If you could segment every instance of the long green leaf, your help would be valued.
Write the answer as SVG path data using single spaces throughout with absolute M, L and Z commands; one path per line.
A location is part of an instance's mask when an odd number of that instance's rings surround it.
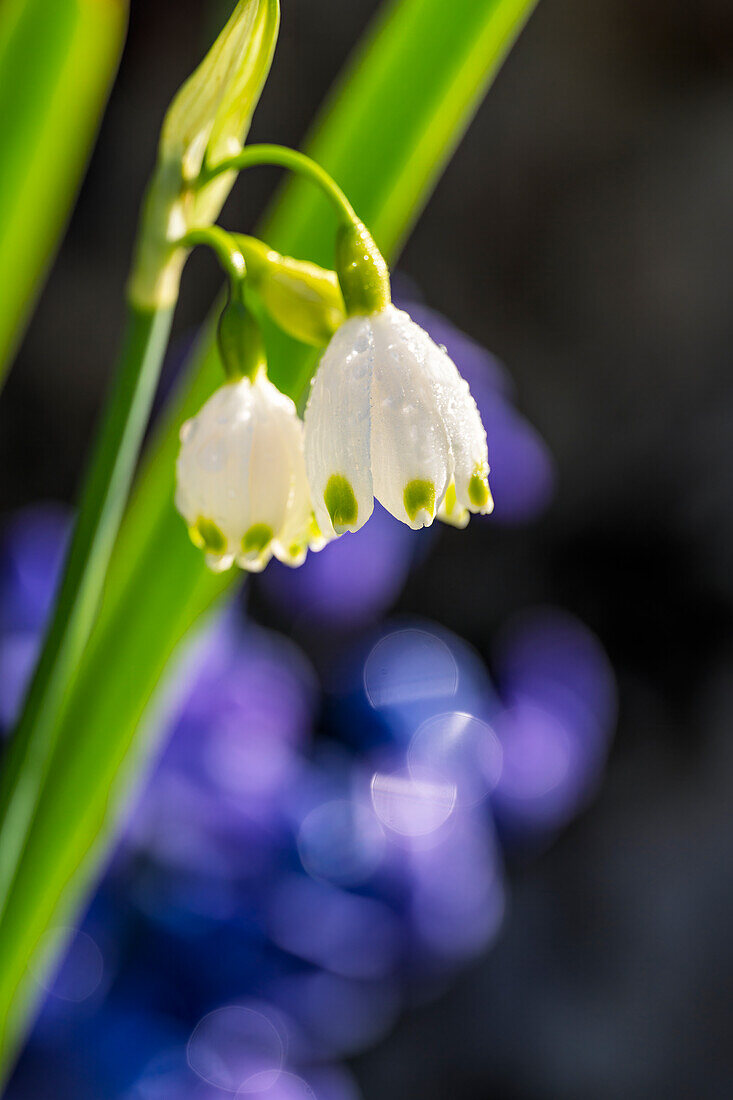
M 49 774 L 0 931 L 0 1026 L 4 1031 L 5 1054 L 16 1041 L 29 1005 L 27 966 L 45 929 L 69 920 L 97 870 L 129 791 L 136 765 L 150 747 L 143 719 L 169 662 L 189 628 L 236 578 L 207 574 L 173 509 L 173 475 L 179 423 L 198 408 L 220 379 L 211 340 L 203 336 L 187 378 L 150 450 L 113 557 L 101 612 L 65 712 Z M 311 149 L 345 187 L 386 254 L 392 257 L 536 0 L 397 0 L 390 7 L 350 67 L 313 140 Z M 327 263 L 332 215 L 318 196 L 297 185 L 283 193 L 265 227 L 271 243 L 282 251 Z M 294 396 L 302 389 L 313 360 L 295 344 L 271 341 L 276 376 Z
M 127 20 L 127 0 L 4 0 L 0 7 L 0 254 L 0 383 L 16 348 L 48 264 L 56 248 L 77 189 L 119 58 Z
M 21 1029 L 34 989 L 25 972 L 6 965 L 5 934 L 13 925 L 24 883 L 16 883 L 30 830 L 49 771 L 65 705 L 99 609 L 102 590 L 137 461 L 167 343 L 176 294 L 174 279 L 163 280 L 174 296 L 163 301 L 135 301 L 135 288 L 160 285 L 149 253 L 143 252 L 143 279 L 131 280 L 128 326 L 113 387 L 90 462 L 58 596 L 22 712 L 0 770 L 0 979 L 7 979 L 8 1011 L 0 1015 L 0 1057 L 6 1066 Z M 239 0 L 229 21 L 199 69 L 184 86 L 183 94 L 198 86 L 203 100 L 211 84 L 217 93 L 198 120 L 204 142 L 209 131 L 221 124 L 229 144 L 242 142 L 271 64 L 279 23 L 279 0 Z M 185 141 L 178 153 L 178 169 L 169 143 L 177 138 L 175 110 L 180 93 L 167 120 L 158 165 L 143 213 L 143 240 L 163 241 L 158 267 L 166 268 L 173 247 L 166 240 L 168 218 L 164 216 L 162 230 L 155 218 L 161 188 L 163 204 L 177 201 L 169 182 L 177 179 L 179 191 Z M 140 274 L 140 252 L 135 273 Z

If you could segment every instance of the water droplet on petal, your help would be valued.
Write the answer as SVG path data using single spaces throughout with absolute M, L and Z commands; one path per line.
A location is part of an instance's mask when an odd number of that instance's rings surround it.
M 198 453 L 197 458 L 200 467 L 208 472 L 218 472 L 224 467 L 227 455 L 227 449 L 224 443 L 219 440 L 211 440 L 203 446 Z

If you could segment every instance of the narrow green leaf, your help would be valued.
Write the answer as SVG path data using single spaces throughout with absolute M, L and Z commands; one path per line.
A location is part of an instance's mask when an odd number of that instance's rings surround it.
M 0 211 L 0 273 L 3 289 L 0 298 L 0 383 L 10 363 L 43 278 L 57 246 L 80 181 L 119 58 L 127 20 L 128 0 L 6 0 L 0 6 Z
M 6 1072 L 24 1026 L 34 991 L 26 967 L 27 959 L 6 950 L 6 931 L 12 943 L 17 932 L 29 943 L 38 913 L 34 910 L 15 925 L 24 888 L 20 869 L 33 860 L 25 854 L 31 827 L 47 778 L 54 787 L 52 755 L 61 726 L 61 717 L 99 609 L 103 586 L 142 442 L 168 338 L 175 299 L 142 303 L 130 294 L 128 326 L 118 368 L 87 473 L 59 593 L 17 727 L 3 759 L 0 776 L 0 970 L 6 995 L 0 1006 L 0 1073 Z M 229 143 L 241 142 L 268 73 L 278 28 L 279 0 L 240 0 L 230 21 L 207 58 L 216 57 L 231 46 L 221 69 L 203 64 L 204 87 L 200 68 L 183 89 L 195 85 L 204 99 L 209 78 L 218 92 L 209 105 L 210 122 L 203 120 L 202 140 L 221 132 Z M 162 166 L 165 185 L 177 181 L 164 195 L 175 203 L 185 194 L 181 163 L 189 148 L 179 144 L 177 156 L 163 139 L 152 192 L 159 181 Z M 167 243 L 169 217 L 156 218 L 161 204 L 148 202 L 143 213 L 142 238 Z M 127 664 L 133 668 L 144 647 L 137 644 Z M 151 249 L 165 267 L 167 249 Z M 75 806 L 66 815 L 66 826 L 73 831 Z M 44 884 L 36 879 L 31 890 L 43 892 Z M 147 269 L 155 284 L 155 264 Z M 101 760 L 97 778 L 104 783 Z M 92 0 L 107 5 L 111 0 Z
M 208 574 L 173 508 L 174 468 L 180 423 L 198 409 L 222 378 L 210 331 L 202 336 L 187 376 L 149 451 L 113 555 L 100 615 L 66 706 L 52 762 L 9 902 L 0 926 L 0 1058 L 5 1064 L 23 1029 L 32 998 L 26 971 L 44 929 L 68 921 L 98 870 L 138 764 L 150 747 L 143 721 L 169 662 L 192 625 L 237 577 Z M 388 256 L 393 256 L 536 0 L 399 0 L 391 5 L 349 69 L 310 147 L 342 184 Z M 298 184 L 285 190 L 262 232 L 279 251 L 329 264 L 333 216 L 319 196 Z M 275 375 L 294 397 L 301 393 L 313 363 L 312 352 L 270 333 Z
M 125 506 L 169 334 L 172 311 L 131 311 L 119 366 L 91 462 L 56 604 L 18 724 L 4 756 L 0 782 L 0 918 L 8 901 L 13 879 L 53 748 L 61 708 L 97 613 L 107 567 Z

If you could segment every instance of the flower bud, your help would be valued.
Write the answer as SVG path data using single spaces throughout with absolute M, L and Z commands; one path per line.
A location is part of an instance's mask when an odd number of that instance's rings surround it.
M 226 172 L 199 188 L 192 187 L 205 164 L 210 166 L 241 151 L 252 116 L 270 67 L 279 25 L 279 0 L 239 0 L 230 18 L 201 64 L 178 91 L 169 108 L 162 127 L 157 166 L 145 199 L 139 241 L 129 287 L 130 298 L 141 308 L 162 308 L 175 302 L 186 252 L 177 243 L 190 228 L 211 225 L 217 218 L 234 180 L 235 173 Z
M 312 263 L 283 256 L 255 238 L 237 235 L 235 239 L 246 261 L 248 284 L 256 290 L 271 317 L 288 334 L 305 343 L 323 348 L 346 317 L 344 301 L 336 274 Z

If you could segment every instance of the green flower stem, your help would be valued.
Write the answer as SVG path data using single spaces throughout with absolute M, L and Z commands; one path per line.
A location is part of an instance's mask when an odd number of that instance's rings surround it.
M 146 426 L 170 330 L 172 310 L 144 311 L 131 307 L 117 375 L 91 459 L 57 601 L 19 722 L 4 759 L 0 781 L 0 915 L 4 912 L 47 769 L 67 691 L 95 620 L 106 574 Z
M 196 190 L 205 187 L 221 174 L 260 165 L 280 166 L 312 181 L 322 190 L 334 206 L 340 221 L 345 226 L 360 225 L 360 221 L 345 194 L 332 177 L 315 161 L 305 154 L 287 147 L 274 144 L 260 144 L 246 147 L 241 153 L 221 161 L 212 167 L 205 166 L 195 184 Z
M 223 269 L 229 278 L 233 291 L 238 290 L 246 274 L 246 264 L 242 251 L 234 237 L 218 226 L 191 229 L 177 242 L 181 247 L 190 248 L 200 245 L 208 247 L 214 251 Z
M 392 300 L 388 267 L 368 230 L 358 217 L 345 194 L 330 175 L 315 160 L 300 152 L 280 145 L 262 144 L 248 147 L 239 154 L 220 162 L 213 168 L 204 167 L 194 188 L 207 186 L 217 174 L 265 164 L 282 166 L 315 183 L 324 193 L 334 207 L 340 223 L 336 247 L 336 268 L 348 315 L 374 313 L 384 308 Z

